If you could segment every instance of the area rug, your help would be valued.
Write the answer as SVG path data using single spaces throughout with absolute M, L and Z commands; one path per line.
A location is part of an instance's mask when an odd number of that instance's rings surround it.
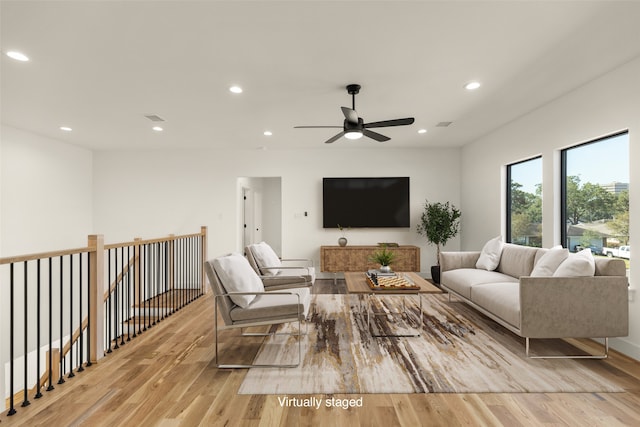
M 445 295 L 422 296 L 424 329 L 419 337 L 375 338 L 372 333 L 411 333 L 411 315 L 419 316 L 418 296 L 397 297 L 388 296 L 373 300 L 373 310 L 384 315 L 372 316 L 371 325 L 367 328 L 366 305 L 361 297 L 350 295 L 313 295 L 307 335 L 302 337 L 302 364 L 296 368 L 255 368 L 248 371 L 238 393 L 245 394 L 440 393 L 590 392 L 620 392 L 624 390 L 604 377 L 612 374 L 611 367 L 598 360 L 530 359 L 524 355 L 524 340 L 461 302 L 448 302 Z M 273 336 L 263 342 L 254 363 L 296 363 L 298 356 L 297 337 Z M 579 350 L 562 340 L 532 340 L 532 349 L 543 354 L 582 354 Z M 282 325 L 277 332 L 295 331 L 296 325 Z M 384 314 L 404 311 L 409 315 Z

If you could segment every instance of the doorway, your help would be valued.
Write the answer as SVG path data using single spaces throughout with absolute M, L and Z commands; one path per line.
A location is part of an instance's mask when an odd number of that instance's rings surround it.
M 282 254 L 282 240 L 282 210 L 281 177 L 243 177 L 238 179 L 242 204 L 241 215 L 241 221 L 242 249 L 250 244 L 265 241 L 272 247 L 277 254 Z

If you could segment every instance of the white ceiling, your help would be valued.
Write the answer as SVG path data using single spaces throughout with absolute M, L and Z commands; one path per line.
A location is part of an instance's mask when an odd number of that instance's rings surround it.
M 1 119 L 4 124 L 97 150 L 182 147 L 267 148 L 416 147 L 447 147 L 463 145 L 639 56 L 640 52 L 640 2 L 530 1 L 380 1 L 254 1 L 1 1 Z M 341 125 L 343 117 L 339 107 L 352 105 L 344 86 L 356 82 L 364 86 L 355 101 L 359 115 L 369 122 L 411 116 L 417 120 L 410 126 L 376 130 L 393 139 L 383 145 L 366 138 L 356 142 L 342 139 L 329 146 L 322 143 L 340 129 L 292 129 L 297 125 Z M 164 133 L 153 132 L 146 113 L 164 117 Z M 29 62 L 16 62 L 3 54 L 16 49 L 31 57 Z M 469 93 L 462 86 L 473 79 L 482 82 L 482 88 Z M 243 86 L 244 93 L 236 96 L 227 90 L 233 83 Z M 435 127 L 440 121 L 452 121 L 450 128 Z M 74 128 L 72 133 L 58 130 L 62 125 Z M 419 128 L 429 129 L 425 135 L 417 134 Z M 270 138 L 262 135 L 267 129 L 274 133 Z

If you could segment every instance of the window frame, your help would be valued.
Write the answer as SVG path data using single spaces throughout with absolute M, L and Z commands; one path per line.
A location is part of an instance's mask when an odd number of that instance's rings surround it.
M 568 237 L 567 233 L 568 229 L 567 224 L 568 217 L 567 212 L 567 153 L 571 150 L 602 142 L 608 139 L 614 138 L 623 135 L 629 135 L 629 130 L 626 129 L 621 131 L 610 134 L 591 140 L 584 142 L 562 149 L 560 153 L 560 218 L 561 222 L 560 233 L 560 241 L 563 248 L 567 248 L 568 244 Z
M 519 165 L 531 161 L 540 159 L 542 162 L 543 158 L 541 154 L 536 156 L 525 159 L 512 163 L 506 165 L 506 214 L 505 241 L 508 243 L 512 243 L 512 226 L 511 222 L 512 216 L 512 197 L 511 188 L 512 174 L 511 167 Z

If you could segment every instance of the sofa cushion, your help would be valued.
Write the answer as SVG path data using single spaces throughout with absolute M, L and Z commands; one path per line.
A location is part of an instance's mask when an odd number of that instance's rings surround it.
M 520 328 L 520 309 L 519 282 L 497 282 L 499 283 L 481 284 L 474 286 L 471 290 L 471 300 L 475 303 L 516 328 Z
M 223 287 L 227 293 L 242 292 L 264 292 L 264 287 L 262 282 L 245 257 L 239 254 L 232 254 L 219 257 L 213 260 L 214 267 Z M 230 295 L 231 300 L 240 307 L 246 307 L 255 299 L 256 295 Z
M 459 269 L 443 272 L 441 276 L 441 284 L 455 292 L 466 298 L 471 299 L 471 287 L 481 284 L 501 282 L 513 282 L 517 283 L 518 279 L 512 277 L 498 272 L 479 269 Z
M 265 242 L 261 242 L 259 243 L 250 245 L 250 248 L 255 258 L 257 264 L 260 269 L 262 274 L 268 276 L 278 274 L 279 270 L 276 268 L 265 269 L 268 267 L 280 267 L 282 262 L 270 245 Z
M 307 287 L 302 288 L 293 288 L 270 292 L 259 295 L 246 307 L 236 307 L 230 311 L 231 319 L 235 322 L 250 322 L 257 319 L 262 320 L 273 320 L 281 318 L 290 318 L 297 317 L 299 310 L 303 318 L 307 314 L 310 305 L 311 297 L 310 289 Z M 285 294 L 277 294 L 283 292 L 297 294 L 300 298 L 295 295 Z
M 551 277 L 560 265 L 569 255 L 568 249 L 560 247 L 558 248 L 553 248 L 545 252 L 543 256 L 539 259 L 530 275 L 532 277 Z
M 577 253 L 569 255 L 560 265 L 554 273 L 552 277 L 585 277 L 594 276 L 595 272 L 595 261 L 590 248 L 586 248 Z
M 533 269 L 536 255 L 540 249 L 536 248 L 512 244 L 505 244 L 503 248 L 499 266 L 496 270 L 513 277 L 518 278 L 522 276 L 529 276 Z
M 499 264 L 502 251 L 504 243 L 503 243 L 501 235 L 488 241 L 483 247 L 479 258 L 476 264 L 476 268 L 491 271 L 495 270 Z

